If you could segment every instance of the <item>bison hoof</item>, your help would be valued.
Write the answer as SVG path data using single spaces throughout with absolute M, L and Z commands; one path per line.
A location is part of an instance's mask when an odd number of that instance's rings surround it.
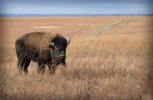
M 55 70 L 51 70 L 50 73 L 50 74 L 54 74 Z
M 28 71 L 24 71 L 25 75 L 28 74 Z
M 54 74 L 54 72 L 50 72 L 50 74 Z

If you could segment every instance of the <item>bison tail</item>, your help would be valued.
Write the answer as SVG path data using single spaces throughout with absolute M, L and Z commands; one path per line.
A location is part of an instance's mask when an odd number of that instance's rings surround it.
M 16 52 L 18 59 L 22 53 L 23 55 L 26 49 L 25 43 L 21 40 L 17 40 L 15 44 Z

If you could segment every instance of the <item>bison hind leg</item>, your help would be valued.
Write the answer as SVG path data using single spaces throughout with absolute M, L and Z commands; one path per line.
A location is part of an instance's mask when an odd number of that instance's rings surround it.
M 25 74 L 29 73 L 28 72 L 28 67 L 31 61 L 31 60 L 26 57 L 22 57 L 24 58 L 18 60 L 18 66 L 19 72 L 24 71 Z
M 26 75 L 28 72 L 28 67 L 31 61 L 32 60 L 28 59 L 25 61 L 24 69 L 23 70 Z
M 21 68 L 20 63 L 18 60 L 18 64 L 17 67 L 21 75 L 22 70 L 22 66 Z

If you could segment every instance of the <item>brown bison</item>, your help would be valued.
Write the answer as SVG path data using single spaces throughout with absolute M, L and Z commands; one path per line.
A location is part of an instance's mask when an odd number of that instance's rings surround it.
M 58 65 L 61 64 L 65 66 L 66 52 L 67 45 L 69 44 L 71 39 L 68 41 L 62 36 L 58 34 L 53 33 L 55 34 L 44 32 L 30 32 L 32 33 L 28 33 L 22 36 L 17 39 L 15 44 L 16 52 L 18 60 L 18 67 L 20 72 L 23 71 L 26 75 L 28 72 L 28 67 L 31 61 L 37 62 L 38 64 L 38 73 L 40 73 L 44 74 L 45 70 L 45 65 L 47 65 L 49 69 L 50 73 L 54 73 L 55 70 Z

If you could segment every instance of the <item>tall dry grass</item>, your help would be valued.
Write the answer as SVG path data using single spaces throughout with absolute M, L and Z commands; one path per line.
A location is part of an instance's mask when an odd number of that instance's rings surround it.
M 72 40 L 70 44 L 67 49 L 67 57 L 66 61 L 68 66 L 65 68 L 61 66 L 58 67 L 54 75 L 50 75 L 48 70 L 46 66 L 45 75 L 42 76 L 37 74 L 37 64 L 32 62 L 29 67 L 29 74 L 25 75 L 24 74 L 20 75 L 17 69 L 17 60 L 14 46 L 14 42 L 19 34 L 17 33 L 16 35 L 6 34 L 7 38 L 1 41 L 3 44 L 3 54 L 1 55 L 2 61 L 1 66 L 3 69 L 2 71 L 3 77 L 1 78 L 2 84 L 0 84 L 3 90 L 1 94 L 1 99 L 23 99 L 27 100 L 32 99 L 39 99 L 48 100 L 52 99 L 59 100 L 66 100 L 70 99 L 79 100 L 90 100 L 88 99 L 97 100 L 152 100 L 151 91 L 148 85 L 148 67 L 150 62 L 148 60 L 148 53 L 151 40 L 147 38 L 149 37 L 145 34 L 143 32 L 150 33 L 138 28 L 136 32 L 143 31 L 140 33 L 131 34 L 132 31 L 126 29 L 127 25 L 123 28 L 110 25 L 107 25 L 111 28 L 104 27 L 104 30 L 97 34 L 91 33 L 87 30 L 90 34 L 74 34 L 66 35 L 67 37 L 71 36 Z M 141 21 L 139 24 L 130 22 L 128 29 L 131 29 L 131 25 L 135 24 L 138 26 L 142 24 Z M 121 34 L 119 30 L 122 30 L 123 34 Z

